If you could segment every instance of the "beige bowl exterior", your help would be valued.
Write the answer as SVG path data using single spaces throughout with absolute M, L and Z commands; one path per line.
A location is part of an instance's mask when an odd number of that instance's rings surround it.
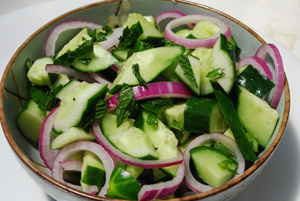
M 34 60 L 40 57 L 44 56 L 43 49 L 47 35 L 54 26 L 64 21 L 73 20 L 81 20 L 92 21 L 97 23 L 115 25 L 123 23 L 129 13 L 143 11 L 143 15 L 151 15 L 155 16 L 164 11 L 169 10 L 178 10 L 188 14 L 203 14 L 215 16 L 225 21 L 230 27 L 236 40 L 241 48 L 241 57 L 249 56 L 253 56 L 260 45 L 265 44 L 265 41 L 247 26 L 230 16 L 212 8 L 199 4 L 181 0 L 175 1 L 159 0 L 138 0 L 124 1 L 113 0 L 111 1 L 103 1 L 82 7 L 69 12 L 49 22 L 34 33 L 21 45 L 11 59 L 6 68 L 1 81 L 0 90 L 0 112 L 1 122 L 5 136 L 14 152 L 18 161 L 35 182 L 39 184 L 44 191 L 56 200 L 72 201 L 93 200 L 109 200 L 109 199 L 85 193 L 67 186 L 57 181 L 52 178 L 49 170 L 44 166 L 37 149 L 26 140 L 19 131 L 16 125 L 16 118 L 22 106 L 28 99 L 28 93 L 25 62 L 28 58 Z M 277 110 L 279 113 L 280 118 L 270 143 L 267 148 L 260 156 L 259 160 L 242 175 L 222 186 L 206 192 L 187 196 L 172 200 L 197 200 L 214 201 L 229 200 L 242 191 L 256 178 L 257 178 L 269 161 L 283 136 L 288 120 L 290 105 L 290 96 L 288 82 L 285 80 L 284 92 Z M 61 35 L 66 40 L 71 37 L 70 33 Z M 58 46 L 63 44 L 62 41 L 58 41 Z

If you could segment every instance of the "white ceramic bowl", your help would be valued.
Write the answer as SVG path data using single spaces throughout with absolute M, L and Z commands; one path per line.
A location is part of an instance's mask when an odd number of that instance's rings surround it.
M 25 61 L 29 58 L 34 60 L 43 56 L 43 49 L 47 35 L 54 26 L 64 21 L 73 20 L 83 20 L 95 22 L 101 24 L 114 23 L 118 24 L 124 22 L 128 13 L 135 12 L 141 12 L 145 15 L 151 15 L 155 16 L 164 11 L 171 10 L 178 10 L 188 14 L 202 14 L 214 16 L 223 20 L 229 25 L 238 44 L 242 50 L 240 54 L 241 58 L 254 55 L 259 46 L 266 42 L 247 26 L 235 19 L 219 11 L 209 7 L 195 3 L 180 0 L 176 1 L 159 0 L 137 0 L 125 1 L 111 0 L 92 4 L 76 9 L 54 19 L 42 27 L 30 36 L 20 47 L 12 57 L 6 68 L 1 81 L 0 92 L 0 111 L 1 123 L 6 137 L 11 147 L 15 153 L 21 165 L 31 177 L 35 181 L 39 184 L 44 191 L 56 200 L 72 201 L 93 200 L 101 200 L 106 199 L 97 196 L 85 193 L 69 187 L 55 180 L 50 176 L 50 172 L 43 164 L 36 147 L 32 146 L 21 134 L 16 125 L 16 119 L 21 107 L 29 97 L 27 83 Z M 280 118 L 270 143 L 266 149 L 260 156 L 259 160 L 252 166 L 246 170 L 244 174 L 222 186 L 206 192 L 176 199 L 178 200 L 203 200 L 208 201 L 219 200 L 228 200 L 236 195 L 247 187 L 262 171 L 272 156 L 282 137 L 286 126 L 289 114 L 290 101 L 289 87 L 287 81 L 285 83 L 284 92 L 277 110 Z M 62 45 L 62 41 L 58 40 L 58 46 Z M 65 39 L 69 37 L 64 34 Z

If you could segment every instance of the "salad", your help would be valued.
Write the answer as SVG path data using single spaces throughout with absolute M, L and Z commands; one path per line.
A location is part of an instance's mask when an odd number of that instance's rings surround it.
M 276 109 L 282 95 L 284 83 L 284 70 L 279 50 L 272 44 L 262 45 L 253 56 L 240 59 L 240 49 L 234 38 L 228 25 L 217 18 L 203 15 L 187 15 L 178 11 L 166 11 L 157 16 L 144 16 L 139 13 L 131 13 L 122 27 L 113 28 L 86 21 L 66 21 L 54 27 L 49 34 L 45 46 L 45 56 L 34 60 L 27 60 L 30 99 L 20 112 L 17 121 L 17 125 L 24 136 L 38 147 L 42 159 L 46 167 L 50 169 L 53 178 L 65 184 L 82 191 L 110 198 L 133 200 L 151 200 L 180 197 L 194 193 L 201 193 L 218 187 L 233 179 L 238 177 L 258 159 L 258 155 L 267 147 L 278 121 L 278 113 Z M 80 30 L 56 52 L 56 41 L 62 32 L 72 29 Z M 274 61 L 274 69 L 270 68 L 264 60 L 269 54 Z M 166 21 L 166 27 L 159 26 Z

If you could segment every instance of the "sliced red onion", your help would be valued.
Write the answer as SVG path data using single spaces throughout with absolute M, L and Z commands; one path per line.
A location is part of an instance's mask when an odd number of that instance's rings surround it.
M 72 160 L 69 160 L 61 162 L 60 163 L 62 167 L 65 171 L 76 171 L 81 172 L 83 163 L 82 161 Z
M 56 114 L 58 110 L 58 107 L 57 107 L 53 109 L 52 110 L 48 115 L 43 121 L 41 128 L 39 140 L 39 150 L 40 156 L 46 166 L 50 169 L 52 169 L 53 161 L 58 152 L 57 150 L 51 150 L 50 147 L 50 143 L 51 139 L 50 135 L 52 131 L 53 126 Z
M 83 28 L 87 27 L 92 30 L 98 28 L 102 28 L 102 26 L 98 24 L 92 22 L 82 21 L 68 21 L 59 24 L 55 27 L 53 29 L 49 34 L 46 41 L 45 48 L 45 56 L 54 56 L 55 54 L 55 47 L 56 41 L 61 33 L 68 30 L 73 29 Z
M 124 28 L 123 27 L 119 27 L 115 29 L 114 29 L 112 34 L 107 36 L 106 39 L 108 40 L 104 41 L 103 41 L 99 43 L 103 48 L 108 49 L 109 49 L 115 45 L 116 45 L 120 42 L 119 41 L 120 36 L 122 36 Z
M 85 81 L 89 83 L 94 83 L 95 81 L 94 79 L 85 73 L 84 72 L 80 72 L 72 68 L 66 66 L 55 64 L 47 64 L 45 69 L 48 73 L 63 74 L 73 78 L 77 80 L 80 80 Z
M 285 77 L 284 68 L 282 58 L 280 53 L 276 46 L 273 44 L 264 44 L 258 49 L 255 56 L 259 57 L 264 60 L 266 59 L 267 54 L 269 54 L 272 59 L 274 63 L 275 77 L 275 89 L 273 97 L 270 105 L 271 105 L 272 108 L 276 108 L 278 105 L 280 101 L 284 87 Z
M 165 98 L 169 97 L 176 98 L 183 98 L 187 99 L 192 96 L 193 96 L 193 92 L 191 92 L 189 88 L 183 83 L 181 82 L 156 82 L 152 83 L 148 83 L 148 90 L 145 86 L 139 85 L 132 88 L 133 89 L 136 100 L 142 100 L 150 98 L 161 97 Z M 115 109 L 118 101 L 118 94 L 116 94 L 111 97 L 107 102 L 108 106 L 108 110 L 110 111 Z
M 156 23 L 158 24 L 163 20 L 169 18 L 174 18 L 176 19 L 187 15 L 179 11 L 165 11 L 167 12 L 163 12 L 158 15 L 155 19 Z M 190 29 L 192 29 L 194 27 L 194 23 L 191 23 L 187 24 Z
M 186 15 L 188 16 L 181 17 L 173 20 L 168 23 L 165 29 L 165 38 L 168 40 L 175 42 L 176 44 L 183 45 L 187 48 L 190 49 L 195 49 L 199 47 L 213 47 L 215 43 L 218 39 L 221 33 L 225 35 L 228 40 L 230 38 L 232 34 L 230 29 L 228 25 L 220 19 L 209 16 L 203 15 Z M 197 23 L 201 21 L 209 21 L 219 26 L 219 32 L 210 37 L 202 39 L 192 39 L 186 38 L 179 36 L 172 31 L 172 29 L 181 25 L 191 23 Z
M 155 184 L 147 185 L 143 185 L 141 189 L 138 194 L 138 200 L 141 201 L 148 201 L 152 200 L 163 199 L 172 195 L 173 195 L 183 181 L 185 174 L 185 165 L 183 161 L 179 166 L 177 172 L 176 177 L 169 181 Z
M 118 68 L 117 64 L 114 64 L 109 67 L 116 72 L 119 72 L 119 66 Z
M 52 177 L 62 183 L 66 183 L 63 179 L 63 168 L 61 162 L 65 161 L 71 156 L 77 152 L 82 151 L 89 151 L 93 153 L 97 156 L 99 157 L 103 164 L 105 169 L 106 179 L 105 183 L 98 195 L 103 196 L 105 195 L 107 190 L 108 186 L 109 179 L 114 168 L 116 164 L 115 162 L 105 150 L 102 146 L 94 142 L 86 141 L 77 141 L 67 145 L 60 150 L 56 156 L 53 162 L 52 175 Z
M 246 57 L 240 60 L 240 62 L 238 64 L 237 69 L 239 69 L 250 64 L 255 68 L 265 75 L 267 77 L 272 81 L 273 81 L 273 75 L 270 69 L 264 60 L 259 57 L 255 56 L 250 56 L 252 57 Z
M 190 155 L 189 151 L 194 147 L 199 146 L 202 144 L 211 140 L 214 140 L 220 142 L 232 151 L 234 152 L 238 166 L 236 171 L 237 173 L 233 179 L 234 179 L 238 177 L 244 173 L 245 169 L 245 160 L 242 155 L 235 141 L 229 137 L 219 133 L 212 133 L 210 134 L 205 134 L 201 135 L 190 142 L 190 143 L 187 147 L 183 155 L 186 169 L 185 170 L 185 181 L 187 186 L 192 190 L 198 193 L 204 192 L 213 189 L 213 187 L 209 185 L 205 184 L 203 184 L 197 181 L 192 174 L 190 168 Z
M 99 125 L 99 122 L 95 121 L 92 126 L 93 131 L 95 135 L 95 137 L 99 144 L 103 146 L 110 155 L 111 155 L 118 160 L 122 161 L 123 163 L 147 169 L 156 168 L 160 168 L 175 165 L 181 164 L 183 160 L 182 153 L 181 155 L 179 149 L 178 152 L 178 156 L 169 159 L 157 160 L 148 160 L 138 159 L 128 155 L 115 148 L 105 137 L 103 134 Z
M 96 81 L 102 84 L 107 84 L 109 89 L 111 88 L 112 83 L 105 78 L 99 73 L 89 73 L 88 75 L 94 79 Z

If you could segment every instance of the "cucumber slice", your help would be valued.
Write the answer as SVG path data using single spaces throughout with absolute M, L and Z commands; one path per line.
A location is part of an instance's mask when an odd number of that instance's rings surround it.
M 112 198 L 128 200 L 138 200 L 138 192 L 140 191 L 141 187 L 140 183 L 136 180 L 136 178 L 123 168 L 116 166 L 112 172 L 109 182 L 107 192 L 107 197 Z
M 66 85 L 70 80 L 68 76 L 63 74 L 59 74 L 56 80 L 53 84 L 54 85 L 49 86 L 50 89 L 53 89 L 61 85 L 62 86 Z
M 153 26 L 153 23 L 149 22 L 144 16 L 138 13 L 130 13 L 127 20 L 123 25 L 124 28 L 129 27 L 130 29 L 130 27 L 138 22 L 140 22 L 141 26 L 142 26 L 143 32 L 139 37 L 138 40 L 146 41 L 159 40 L 163 39 L 164 38 L 162 34 L 156 27 L 157 26 Z
M 191 67 L 191 69 L 192 73 L 195 80 L 195 83 L 192 82 L 186 75 L 186 71 L 184 71 L 182 66 L 180 65 L 180 61 L 179 63 L 175 69 L 175 73 L 195 94 L 200 95 L 200 77 L 201 75 L 200 60 L 195 57 L 191 56 L 187 56 L 188 58 L 189 64 L 186 65 Z
M 266 147 L 273 133 L 275 127 L 277 123 L 279 115 L 277 111 L 269 106 L 267 102 L 259 98 L 247 90 L 240 86 L 237 86 L 238 93 L 238 97 L 237 112 L 242 124 L 248 133 L 254 137 L 260 145 L 264 148 Z
M 200 80 L 201 94 L 204 95 L 212 94 L 213 93 L 213 89 L 210 83 L 210 79 L 206 77 L 209 72 L 216 69 L 221 68 L 225 74 L 224 76 L 216 80 L 222 87 L 226 93 L 230 92 L 235 82 L 235 79 L 236 71 L 234 62 L 227 47 L 227 40 L 226 38 L 222 33 L 214 46 L 211 54 L 207 61 L 201 66 L 201 76 Z
M 106 69 L 117 62 L 117 59 L 110 53 L 105 49 L 97 43 L 93 43 L 93 52 L 81 56 L 74 59 L 73 64 L 74 68 L 80 71 L 87 72 L 96 72 L 101 71 Z
M 185 103 L 181 103 L 165 109 L 164 112 L 165 118 L 167 123 L 170 128 L 174 127 L 174 121 L 176 121 L 179 127 L 183 129 L 184 127 L 184 112 L 186 105 Z
M 197 23 L 193 29 L 190 34 L 194 36 L 195 38 L 200 39 L 207 38 L 212 36 L 219 32 L 220 28 L 215 24 L 209 21 L 202 21 L 198 23 Z
M 72 80 L 70 81 L 59 90 L 55 96 L 57 98 L 61 100 L 62 100 L 64 95 L 70 91 L 70 90 L 74 88 L 80 84 L 80 82 L 75 80 Z
M 153 160 L 158 159 L 158 155 L 148 135 L 147 135 L 142 131 L 138 128 L 134 127 L 130 127 L 130 128 L 126 130 L 121 132 L 108 135 L 109 141 L 118 149 L 126 154 L 136 158 L 142 159 Z
M 199 147 L 195 147 L 190 150 L 191 159 L 193 162 L 195 169 L 196 175 L 200 178 L 205 182 L 213 187 L 218 187 L 222 185 L 234 177 L 235 174 L 233 173 L 237 168 L 238 164 L 230 157 L 226 154 L 213 147 L 201 146 L 197 146 Z M 221 167 L 220 163 L 221 164 L 223 163 L 226 162 L 226 164 L 230 164 L 231 170 L 233 170 L 234 171 L 229 171 L 228 169 Z
M 111 51 L 112 55 L 119 61 L 121 62 L 125 61 L 128 57 L 128 52 L 131 50 L 128 48 L 124 49 L 116 49 Z
M 216 99 L 214 98 L 203 98 L 199 99 L 199 98 L 192 97 L 186 102 L 186 106 L 184 112 L 184 130 L 192 132 L 203 133 L 212 133 L 216 132 L 219 133 L 223 133 L 227 128 L 227 122 L 224 116 Z
M 39 139 L 40 131 L 41 126 L 44 119 L 45 118 L 44 113 L 33 100 L 29 100 L 23 107 L 17 118 L 17 124 L 21 132 L 26 138 L 32 142 L 37 143 Z
M 156 77 L 163 71 L 173 64 L 174 60 L 180 55 L 184 54 L 185 48 L 182 46 L 173 46 L 171 47 L 160 47 L 147 50 L 140 52 L 135 53 L 121 65 L 121 70 L 117 77 L 112 84 L 112 88 L 117 85 L 122 85 L 120 84 L 126 83 L 131 86 L 140 84 L 139 83 L 133 72 L 132 67 L 135 63 L 139 65 L 139 71 L 142 78 L 147 82 L 151 81 Z
M 246 134 L 237 112 L 231 99 L 218 82 L 211 81 L 211 84 L 213 88 L 214 92 L 215 95 L 222 111 L 225 118 L 231 130 L 239 148 L 242 154 L 245 159 L 253 162 L 257 160 L 257 157 L 254 152 L 250 143 L 247 138 Z
M 82 190 L 86 190 L 85 189 L 90 187 L 90 186 L 94 185 L 98 187 L 98 189 L 100 189 L 104 186 L 106 178 L 105 177 L 105 169 L 102 162 L 101 161 L 96 155 L 91 152 L 87 151 L 84 152 L 83 163 L 81 173 L 81 184 Z
M 134 124 L 135 120 L 133 119 L 128 118 L 123 120 L 122 124 L 118 127 L 116 122 L 117 116 L 117 115 L 109 113 L 106 113 L 103 117 L 101 123 L 101 127 L 102 131 L 105 136 L 109 136 L 110 134 L 119 133 L 123 131 L 125 131 L 134 126 Z
M 53 64 L 54 62 L 54 60 L 50 57 L 44 57 L 36 60 L 30 68 L 27 73 L 27 78 L 28 76 L 29 81 L 36 85 L 41 86 L 48 86 L 52 85 L 52 83 L 48 73 L 45 69 L 46 65 L 49 64 Z
M 145 169 L 143 168 L 130 165 L 126 165 L 126 166 L 125 170 L 127 171 L 136 178 L 138 178 L 143 171 Z
M 250 92 L 259 97 L 259 98 L 263 98 L 264 96 L 268 94 L 275 85 L 275 84 L 259 71 L 250 64 L 240 69 L 237 73 L 238 75 L 236 79 L 236 82 L 245 88 Z
M 141 129 L 148 135 L 152 142 L 155 148 L 159 158 L 157 159 L 166 159 L 175 157 L 178 155 L 178 151 L 177 147 L 178 141 L 175 136 L 173 132 L 164 125 L 161 121 L 157 119 L 158 123 L 157 125 L 155 124 L 150 124 L 150 126 L 147 122 L 148 116 L 152 113 L 150 113 L 146 111 L 142 111 L 141 116 L 143 120 L 143 124 Z M 163 168 L 160 169 L 162 170 L 169 175 L 174 176 L 172 177 L 176 176 L 176 175 L 178 167 L 176 164 L 176 166 L 172 166 Z
M 56 137 L 51 143 L 50 147 L 52 150 L 57 149 L 59 149 L 72 142 L 82 140 L 88 141 L 92 141 L 96 139 L 95 138 L 92 132 L 87 133 L 85 130 L 79 127 L 71 127 L 66 131 Z
M 91 83 L 81 82 L 80 84 L 72 89 L 67 93 L 63 97 L 56 115 L 53 128 L 57 133 L 61 133 L 65 131 L 71 127 L 76 127 L 88 114 L 94 105 L 102 98 L 103 98 L 107 90 L 107 84 Z
M 170 81 L 177 82 L 181 82 L 181 79 L 177 76 L 175 72 L 175 68 L 177 67 L 178 63 L 177 61 L 174 61 L 174 64 L 170 66 L 161 73 L 161 77 L 162 76 L 168 80 Z
M 176 32 L 176 35 L 186 38 L 191 34 L 192 30 L 188 29 L 180 29 L 180 30 Z
M 89 28 L 84 28 L 74 37 L 66 44 L 64 46 L 57 54 L 55 57 L 56 60 L 58 58 L 67 52 L 69 51 L 73 52 L 76 49 L 87 40 L 89 40 L 92 38 L 89 36 L 88 29 Z
M 199 47 L 197 48 L 193 51 L 192 50 L 191 54 L 199 59 L 200 59 L 200 63 L 202 63 L 207 62 L 207 61 L 210 56 L 212 52 L 212 48 Z

